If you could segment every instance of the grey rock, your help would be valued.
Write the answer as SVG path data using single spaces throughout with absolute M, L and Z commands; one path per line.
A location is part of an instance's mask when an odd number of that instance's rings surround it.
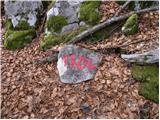
M 87 24 L 83 21 L 82 21 L 78 24 L 81 26 L 85 26 Z
M 42 2 L 40 1 L 5 1 L 4 3 L 5 13 L 5 14 L 9 20 L 10 18 L 14 27 L 18 24 L 20 20 L 26 20 L 29 24 L 31 26 L 35 26 L 35 25 L 37 21 L 37 16 L 39 12 L 37 11 L 40 11 L 43 7 Z
M 84 111 L 82 112 L 89 112 L 90 111 L 90 107 L 88 103 L 84 103 L 81 105 L 81 109 Z
M 80 21 L 78 19 L 77 13 L 79 12 L 79 8 L 82 1 L 83 3 L 83 0 L 76 0 L 72 1 L 68 0 L 65 1 L 57 0 L 55 4 L 53 6 L 47 13 L 47 19 L 51 16 L 58 16 L 56 15 L 65 16 L 63 17 L 67 18 L 68 23 L 72 23 Z
M 102 59 L 102 56 L 98 53 L 96 53 L 90 50 L 84 48 L 80 48 L 74 45 L 67 45 L 59 51 L 58 58 L 57 68 L 58 68 L 60 78 L 61 82 L 66 83 L 81 83 L 81 82 L 93 79 L 93 78 L 97 71 L 97 67 L 98 67 Z
M 69 32 L 73 30 L 75 30 L 79 28 L 78 23 L 72 23 L 74 24 L 70 24 L 63 27 L 61 33 Z

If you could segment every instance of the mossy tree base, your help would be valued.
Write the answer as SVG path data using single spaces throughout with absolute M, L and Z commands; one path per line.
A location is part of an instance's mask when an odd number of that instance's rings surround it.
M 132 74 L 134 79 L 140 82 L 139 94 L 143 96 L 147 99 L 151 100 L 157 103 L 159 102 L 159 70 L 157 66 L 155 65 L 144 65 L 146 66 L 133 65 L 132 70 Z

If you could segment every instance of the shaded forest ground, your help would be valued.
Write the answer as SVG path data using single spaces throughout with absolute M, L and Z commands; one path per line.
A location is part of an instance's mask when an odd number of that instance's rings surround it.
M 72 85 L 64 84 L 60 82 L 58 72 L 56 67 L 56 63 L 35 65 L 31 63 L 36 59 L 42 58 L 49 55 L 53 53 L 49 51 L 44 52 L 39 50 L 39 46 L 41 37 L 33 40 L 33 42 L 24 48 L 20 50 L 13 51 L 9 51 L 2 47 L 1 54 L 1 83 L 2 103 L 1 107 L 2 113 L 2 118 L 111 118 L 141 118 L 143 114 L 144 105 L 148 110 L 147 115 L 148 118 L 157 118 L 159 109 L 157 104 L 145 99 L 144 97 L 138 95 L 138 91 L 139 83 L 132 78 L 131 73 L 130 66 L 122 59 L 121 59 L 119 54 L 113 54 L 103 55 L 103 64 L 99 68 L 94 79 L 89 81 L 78 84 Z M 134 53 L 141 53 L 148 50 L 155 48 L 159 46 L 159 20 L 159 12 L 150 12 L 143 14 L 139 15 L 139 31 L 137 34 L 129 36 L 124 36 L 120 31 L 114 33 L 108 38 L 100 42 L 95 43 L 81 42 L 76 45 L 95 50 L 99 48 L 113 47 L 129 43 L 133 41 L 144 40 L 141 42 L 136 44 L 132 44 L 124 48 Z M 105 1 L 101 6 L 101 11 L 103 15 L 103 20 L 107 19 L 113 16 L 116 11 L 120 7 L 114 2 L 107 3 Z M 89 105 L 87 113 L 82 106 L 85 102 Z M 52 48 L 53 49 L 59 49 L 64 45 L 59 45 Z M 146 39 L 150 39 L 146 41 Z

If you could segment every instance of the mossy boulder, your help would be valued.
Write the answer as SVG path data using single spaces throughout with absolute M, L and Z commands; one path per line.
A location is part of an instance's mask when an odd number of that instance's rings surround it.
M 53 33 L 56 32 L 60 32 L 62 28 L 66 25 L 67 25 L 67 21 L 66 18 L 65 18 L 62 16 L 53 16 L 49 17 L 49 18 L 47 22 L 47 30 Z
M 20 20 L 18 24 L 16 25 L 15 29 L 18 30 L 27 30 L 35 27 L 31 27 L 28 22 L 24 20 Z
M 40 48 L 43 50 L 46 50 L 50 48 L 55 45 L 62 43 L 65 43 L 69 41 L 74 37 L 80 33 L 81 32 L 85 30 L 86 28 L 87 27 L 82 27 L 78 29 L 70 32 L 58 35 L 51 34 L 45 35 L 44 39 L 42 40 L 40 44 Z
M 126 22 L 123 26 L 122 28 L 122 32 L 126 35 L 132 35 L 138 32 L 138 25 L 137 14 L 134 14 L 128 18 Z
M 6 19 L 5 26 L 7 30 L 12 29 L 13 29 L 13 25 L 12 24 L 11 19 L 8 19 L 7 21 Z
M 94 25 L 98 23 L 100 21 L 101 17 L 100 12 L 99 14 L 98 9 L 100 5 L 100 1 L 85 1 L 85 2 L 81 4 L 80 9 L 80 20 L 84 21 L 88 24 L 90 25 Z
M 31 30 L 18 31 L 8 30 L 5 35 L 5 39 L 4 44 L 5 47 L 10 50 L 14 50 L 19 48 L 23 48 L 26 44 L 30 43 L 32 40 L 36 35 L 36 33 L 34 29 L 29 29 Z
M 131 68 L 133 78 L 138 81 L 140 82 L 139 94 L 143 96 L 147 99 L 151 100 L 157 103 L 159 102 L 159 70 L 157 66 L 151 65 L 139 66 L 141 65 L 133 65 L 132 70 Z

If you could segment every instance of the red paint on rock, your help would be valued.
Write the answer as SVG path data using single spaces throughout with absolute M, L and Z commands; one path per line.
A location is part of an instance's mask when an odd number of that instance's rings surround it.
M 70 67 L 75 68 L 76 68 L 81 71 L 86 67 L 91 71 L 96 69 L 95 65 L 92 63 L 92 59 L 88 59 L 84 56 L 80 56 L 78 59 L 78 62 L 76 62 L 76 56 L 73 54 L 69 55 L 71 56 L 66 55 L 65 54 L 62 58 L 66 67 L 67 64 L 68 62 L 69 57 L 71 62 L 70 63 Z M 83 62 L 83 66 L 82 64 Z

